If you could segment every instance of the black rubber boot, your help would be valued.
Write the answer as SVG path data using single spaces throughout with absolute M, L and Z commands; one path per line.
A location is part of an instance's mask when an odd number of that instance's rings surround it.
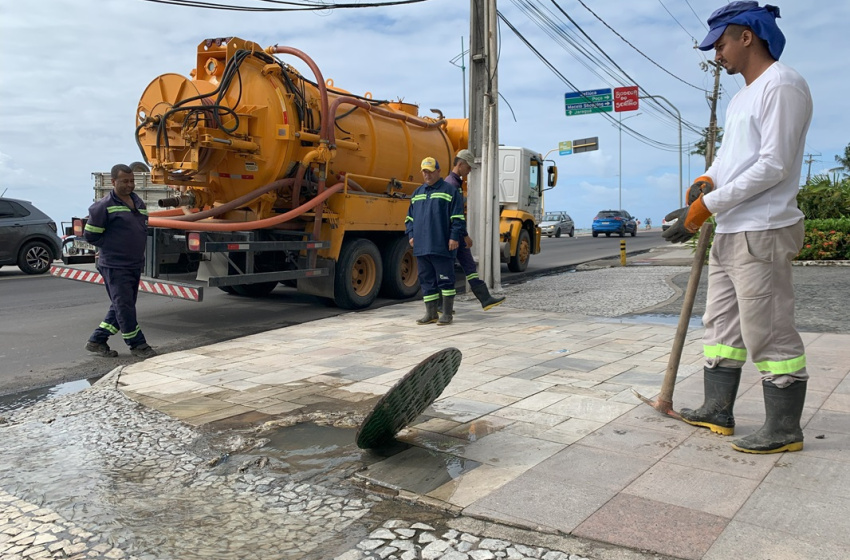
M 455 296 L 443 296 L 443 313 L 439 316 L 438 325 L 447 325 L 452 323 L 453 317 L 453 307 Z
M 500 297 L 493 297 L 489 292 L 487 285 L 483 283 L 471 287 L 472 292 L 480 302 L 483 309 L 488 310 L 501 304 L 506 299 L 504 296 Z
M 421 319 L 417 320 L 417 324 L 429 324 L 437 322 L 438 318 L 437 308 L 438 306 L 438 300 L 434 300 L 425 302 L 426 309 L 426 313 Z
M 440 294 L 440 298 L 436 301 L 438 301 L 438 308 L 437 310 L 439 314 L 443 314 L 443 298 L 442 294 Z M 451 313 L 454 314 L 454 310 L 452 309 Z
M 713 368 L 704 367 L 704 404 L 696 410 L 685 408 L 681 409 L 680 414 L 683 420 L 692 425 L 709 428 L 712 432 L 722 435 L 733 435 L 735 423 L 733 409 L 742 372 L 742 368 L 730 368 L 717 366 Z
M 800 421 L 804 405 L 807 385 L 807 381 L 797 381 L 784 388 L 780 388 L 769 381 L 762 381 L 763 386 L 766 416 L 764 425 L 755 433 L 732 442 L 733 449 L 746 453 L 765 454 L 802 450 L 804 437 L 800 425 Z

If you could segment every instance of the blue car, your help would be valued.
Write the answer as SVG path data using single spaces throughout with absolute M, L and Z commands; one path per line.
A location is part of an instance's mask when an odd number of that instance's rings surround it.
M 637 233 L 637 223 L 635 218 L 626 211 L 622 210 L 603 210 L 598 213 L 594 219 L 592 225 L 592 237 L 598 237 L 599 233 L 604 233 L 606 237 L 610 237 L 612 233 L 619 234 L 620 237 L 624 237 L 628 232 L 633 238 Z

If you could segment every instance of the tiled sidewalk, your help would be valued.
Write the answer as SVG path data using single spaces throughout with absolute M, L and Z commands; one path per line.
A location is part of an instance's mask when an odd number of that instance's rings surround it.
M 257 422 L 307 410 L 366 410 L 420 360 L 445 347 L 458 347 L 464 357 L 454 381 L 418 422 L 398 436 L 415 446 L 369 468 L 362 476 L 390 485 L 407 495 L 473 516 L 686 558 L 844 559 L 850 542 L 850 423 L 850 335 L 806 334 L 811 378 L 804 418 L 807 448 L 801 453 L 761 456 L 735 453 L 726 439 L 662 416 L 633 397 L 631 388 L 653 397 L 662 383 L 675 327 L 525 311 L 504 306 L 485 313 L 470 300 L 459 301 L 453 326 L 415 325 L 423 310 L 418 302 L 336 317 L 192 350 L 160 356 L 125 368 L 118 385 L 133 399 L 195 425 L 218 421 Z M 699 405 L 702 393 L 701 360 L 700 329 L 688 333 L 673 404 Z M 764 415 L 759 381 L 752 368 L 746 369 L 736 409 L 739 436 L 759 428 Z M 435 456 L 449 458 L 455 477 L 431 477 L 426 471 Z

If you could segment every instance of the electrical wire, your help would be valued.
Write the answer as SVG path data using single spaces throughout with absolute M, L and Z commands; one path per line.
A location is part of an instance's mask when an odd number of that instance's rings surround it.
M 613 83 L 617 85 L 637 85 L 644 95 L 647 107 L 651 112 L 663 117 L 662 122 L 671 127 L 678 127 L 679 116 L 651 96 L 648 91 L 618 65 L 554 0 L 552 2 L 574 27 L 580 31 L 581 36 L 573 34 L 566 25 L 556 20 L 556 16 L 549 10 L 534 5 L 531 0 L 511 0 L 514 4 L 534 21 L 555 41 L 560 44 L 591 72 L 607 83 Z M 696 134 L 700 133 L 701 128 L 682 118 L 682 127 Z M 600 71 L 606 73 L 611 79 L 604 78 Z M 577 56 L 572 50 L 573 48 L 580 53 L 581 57 Z M 596 51 L 601 53 L 602 57 L 595 55 Z M 581 59 L 586 57 L 589 63 Z M 588 46 L 581 45 L 584 41 Z M 571 47 L 566 47 L 565 42 Z
M 666 73 L 683 83 L 693 88 L 707 93 L 707 91 L 682 79 L 664 68 L 644 53 L 621 35 L 584 3 L 583 0 L 577 0 L 581 5 L 595 17 L 613 33 L 642 56 Z M 550 0 L 565 14 L 566 14 L 554 0 Z
M 170 5 L 208 9 L 253 12 L 283 12 L 316 11 L 335 9 L 369 8 L 405 5 L 425 2 L 430 0 L 389 0 L 382 2 L 354 3 L 347 2 L 343 3 L 329 3 L 306 0 L 302 2 L 275 0 L 254 0 L 255 2 L 285 5 L 291 7 L 276 7 L 242 6 L 224 3 L 218 3 L 213 0 L 209 1 L 195 0 L 142 0 L 148 2 Z
M 526 39 L 519 31 L 501 12 L 497 11 L 498 16 L 531 51 L 561 80 L 575 91 L 579 91 L 576 85 L 567 78 Z M 606 112 L 598 113 L 598 114 L 609 120 L 612 124 L 618 125 L 629 135 L 645 144 L 665 151 L 676 152 L 680 151 L 680 146 L 661 142 L 648 137 L 638 132 L 626 125 L 620 123 Z

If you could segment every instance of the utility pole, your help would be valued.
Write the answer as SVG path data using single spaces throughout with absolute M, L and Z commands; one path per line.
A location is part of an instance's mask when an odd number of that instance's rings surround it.
M 811 164 L 816 161 L 820 161 L 814 159 L 813 160 L 814 156 L 819 156 L 822 154 L 818 153 L 819 154 L 805 154 L 804 157 L 807 158 L 803 161 L 807 164 L 807 170 L 806 183 L 809 184 L 811 177 Z
M 469 174 L 469 230 L 475 234 L 472 251 L 478 259 L 478 268 L 481 279 L 492 289 L 499 289 L 501 269 L 499 234 L 498 117 L 497 58 L 498 53 L 496 0 L 470 0 L 470 47 L 469 146 L 479 166 Z
M 714 77 L 714 86 L 713 91 L 709 98 L 711 110 L 709 127 L 706 140 L 705 163 L 705 169 L 707 170 L 713 162 L 715 155 L 715 150 L 717 134 L 717 105 L 719 98 L 719 94 L 721 67 L 719 63 L 715 62 L 703 63 L 713 67 Z M 704 65 L 703 70 L 708 68 Z

